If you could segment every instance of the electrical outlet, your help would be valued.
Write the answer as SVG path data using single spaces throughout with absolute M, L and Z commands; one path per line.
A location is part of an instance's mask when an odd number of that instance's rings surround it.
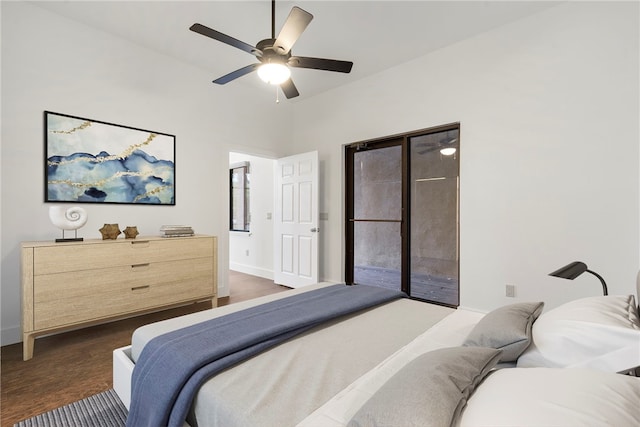
M 507 284 L 506 287 L 506 297 L 515 297 L 516 289 L 515 285 L 511 285 Z
M 248 248 L 245 252 L 245 256 L 249 256 L 249 251 Z

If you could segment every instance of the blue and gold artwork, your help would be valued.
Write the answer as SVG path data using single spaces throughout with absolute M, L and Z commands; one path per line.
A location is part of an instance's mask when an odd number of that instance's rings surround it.
M 45 111 L 46 141 L 46 202 L 73 202 L 175 205 L 175 136 Z

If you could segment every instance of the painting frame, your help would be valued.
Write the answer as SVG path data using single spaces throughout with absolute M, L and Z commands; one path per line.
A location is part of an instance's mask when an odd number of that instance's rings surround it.
M 175 135 L 50 111 L 44 111 L 44 203 L 82 203 L 175 206 Z

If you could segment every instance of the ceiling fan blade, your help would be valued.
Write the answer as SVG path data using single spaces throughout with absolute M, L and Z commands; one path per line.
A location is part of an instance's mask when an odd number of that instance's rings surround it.
M 352 70 L 353 62 L 320 58 L 304 57 L 294 56 L 289 59 L 288 64 L 290 66 L 300 68 L 305 68 L 337 72 L 348 73 Z
M 255 63 L 234 71 L 215 80 L 213 80 L 213 84 L 214 83 L 222 85 L 252 72 L 259 67 L 260 63 Z
M 253 55 L 258 56 L 262 56 L 262 52 L 257 48 L 246 43 L 229 36 L 198 23 L 194 23 L 190 28 L 190 30 L 218 41 L 247 52 Z
M 287 99 L 290 99 L 299 96 L 299 93 L 291 78 L 290 78 L 279 86 L 281 87 L 281 88 Z
M 273 47 L 278 54 L 287 54 L 311 21 L 313 19 L 313 15 L 296 6 L 294 6 L 287 18 L 275 42 L 274 42 Z
M 428 147 L 421 150 L 417 150 L 418 155 L 419 154 L 423 154 L 430 153 L 437 150 L 438 149 L 440 149 L 440 147 L 434 146 L 430 146 L 432 147 Z

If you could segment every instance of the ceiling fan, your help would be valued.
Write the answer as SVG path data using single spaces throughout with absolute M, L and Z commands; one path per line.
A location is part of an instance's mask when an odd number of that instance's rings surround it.
M 274 85 L 279 85 L 287 99 L 297 97 L 299 93 L 290 76 L 290 67 L 313 69 L 345 73 L 349 73 L 353 65 L 352 62 L 329 59 L 297 56 L 292 56 L 291 49 L 313 18 L 313 15 L 296 6 L 293 7 L 279 34 L 275 38 L 275 0 L 272 0 L 272 27 L 271 38 L 265 39 L 258 42 L 255 47 L 198 23 L 191 25 L 190 30 L 244 51 L 255 56 L 260 61 L 244 67 L 223 76 L 212 82 L 222 85 L 257 70 L 261 79 Z
M 417 150 L 417 154 L 424 154 L 439 150 L 441 154 L 448 156 L 449 155 L 453 155 L 457 150 L 458 138 L 445 137 L 438 140 L 433 139 L 429 141 L 420 142 L 415 145 L 418 147 L 425 147 Z

